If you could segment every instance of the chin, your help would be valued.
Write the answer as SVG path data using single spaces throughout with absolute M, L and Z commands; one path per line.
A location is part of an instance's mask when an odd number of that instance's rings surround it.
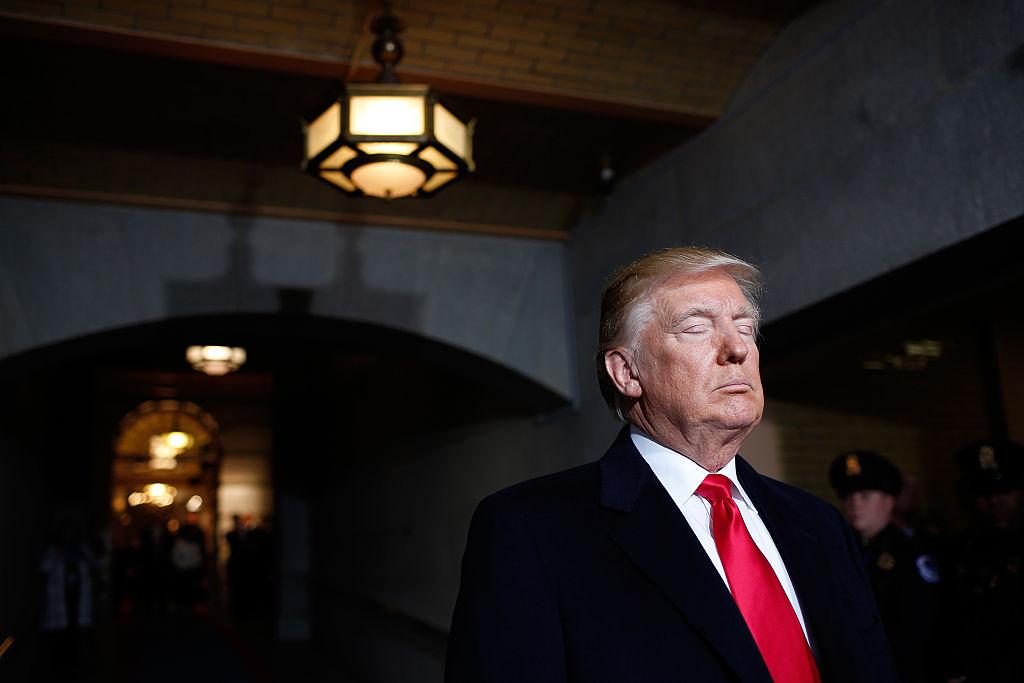
M 724 427 L 728 429 L 742 429 L 747 428 L 752 429 L 760 423 L 763 414 L 759 411 L 751 410 L 745 410 L 729 412 L 721 416 L 719 422 Z

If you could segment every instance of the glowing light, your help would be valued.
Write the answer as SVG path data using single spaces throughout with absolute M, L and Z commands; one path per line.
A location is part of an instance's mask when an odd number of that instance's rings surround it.
M 178 520 L 173 518 L 168 521 L 166 526 L 168 531 L 173 534 L 177 532 L 180 528 L 180 524 Z
M 191 448 L 194 444 L 194 438 L 191 434 L 181 431 L 173 431 L 151 436 L 149 440 L 149 451 L 151 456 L 149 467 L 156 470 L 168 470 L 177 468 L 176 457 Z
M 154 483 L 146 486 L 144 491 L 139 491 L 131 493 L 128 497 L 128 503 L 132 506 L 136 506 L 144 504 L 151 504 L 160 507 L 166 507 L 173 504 L 177 491 L 175 487 L 166 485 L 161 483 Z
M 354 135 L 382 136 L 387 135 L 410 136 L 423 134 L 425 129 L 425 110 L 423 97 L 393 96 L 376 96 L 360 95 L 351 97 L 349 107 L 349 132 Z
M 180 451 L 183 451 L 191 447 L 194 441 L 193 437 L 188 433 L 180 431 L 173 431 L 162 435 L 166 443 L 170 446 Z
M 240 347 L 218 346 L 202 346 L 196 345 L 188 347 L 186 354 L 186 358 L 193 368 L 212 376 L 221 376 L 239 369 L 246 361 L 247 357 L 245 349 Z
M 192 495 L 186 503 L 186 509 L 190 512 L 196 512 L 200 510 L 203 504 L 203 499 L 198 495 Z
M 941 341 L 925 339 L 919 340 L 908 340 L 904 342 L 904 353 L 909 357 L 915 356 L 929 358 L 937 358 L 941 357 L 943 346 Z
M 168 458 L 151 458 L 148 463 L 150 468 L 156 470 L 170 470 L 175 469 L 178 465 L 177 459 L 173 457 Z
M 426 85 L 372 84 L 348 84 L 340 102 L 347 102 L 343 109 L 337 102 L 307 128 L 305 170 L 352 194 L 391 199 L 432 194 L 448 183 L 474 170 L 472 151 L 473 122 L 460 119 L 438 102 L 432 90 Z
M 352 182 L 361 190 L 368 195 L 377 197 L 396 198 L 410 196 L 423 186 L 426 180 L 426 174 L 420 169 L 414 166 L 404 164 L 396 160 L 370 163 L 359 167 L 352 172 L 351 177 Z

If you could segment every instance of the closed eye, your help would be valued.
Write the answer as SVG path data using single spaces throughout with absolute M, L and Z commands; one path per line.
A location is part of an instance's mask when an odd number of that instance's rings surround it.
M 755 332 L 755 327 L 754 322 L 749 316 L 739 316 L 732 319 L 737 330 L 741 335 L 748 336 L 752 336 Z

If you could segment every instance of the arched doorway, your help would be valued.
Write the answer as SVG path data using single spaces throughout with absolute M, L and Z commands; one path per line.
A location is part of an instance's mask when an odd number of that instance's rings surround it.
M 112 331 L 37 350 L 0 363 L 0 458 L 21 468 L 17 485 L 4 485 L 0 513 L 23 520 L 3 559 L 20 590 L 3 608 L 34 600 L 30 558 L 36 555 L 53 500 L 72 508 L 107 553 L 118 541 L 111 532 L 129 531 L 142 515 L 170 523 L 172 509 L 179 529 L 188 521 L 188 509 L 179 510 L 194 494 L 204 498 L 198 520 L 223 561 L 231 514 L 245 487 L 258 488 L 271 531 L 274 562 L 252 631 L 257 651 L 283 639 L 334 641 L 339 590 L 359 592 L 361 577 L 371 573 L 369 561 L 391 562 L 359 523 L 379 517 L 368 505 L 362 515 L 348 515 L 360 491 L 384 501 L 361 482 L 367 476 L 397 500 L 407 500 L 408 477 L 389 477 L 386 468 L 401 467 L 403 457 L 431 461 L 435 448 L 457 442 L 465 430 L 484 430 L 495 421 L 534 423 L 533 417 L 565 407 L 565 399 L 515 371 L 464 350 L 416 335 L 372 325 L 299 314 L 186 317 Z M 475 492 L 462 492 L 475 479 L 460 480 L 454 473 L 469 471 L 438 450 L 437 482 L 413 481 L 436 494 L 421 518 L 442 524 L 465 515 Z M 185 360 L 186 347 L 198 343 L 224 343 L 246 347 L 249 359 L 240 371 L 214 378 L 193 370 Z M 153 437 L 167 438 L 176 432 L 188 433 L 193 441 L 175 454 L 182 476 L 151 468 Z M 111 560 L 103 559 L 97 609 L 108 621 L 117 617 Z M 132 650 L 145 653 L 151 632 L 134 621 Z M 152 483 L 176 488 L 170 507 L 150 503 L 168 491 L 146 489 Z M 184 652 L 189 628 L 159 632 Z M 25 608 L 22 629 L 33 630 L 31 609 Z M 386 543 L 403 543 L 403 526 Z M 440 510 L 443 501 L 457 499 L 459 506 Z M 5 439 L 19 443 L 18 451 L 5 448 Z M 230 613 L 211 614 L 231 625 Z
M 110 588 L 115 609 L 123 611 L 138 609 L 161 612 L 170 607 L 199 606 L 204 607 L 217 587 L 214 558 L 218 556 L 218 490 L 221 449 L 218 424 L 211 415 L 194 402 L 172 399 L 144 401 L 121 419 L 113 445 L 111 491 Z

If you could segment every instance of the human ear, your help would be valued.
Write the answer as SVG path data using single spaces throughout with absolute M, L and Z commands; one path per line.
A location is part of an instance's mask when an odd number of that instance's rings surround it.
M 634 399 L 639 398 L 642 394 L 642 389 L 634 363 L 635 357 L 632 353 L 622 348 L 616 348 L 606 352 L 604 357 L 606 371 L 619 393 Z

